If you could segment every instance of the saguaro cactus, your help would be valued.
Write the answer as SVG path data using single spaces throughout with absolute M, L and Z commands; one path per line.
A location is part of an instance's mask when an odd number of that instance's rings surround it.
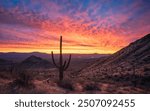
M 59 80 L 62 81 L 64 77 L 64 72 L 69 66 L 71 59 L 71 55 L 70 53 L 68 61 L 65 60 L 63 63 L 62 49 L 62 36 L 60 36 L 60 52 L 59 61 L 59 65 L 57 65 L 54 58 L 53 51 L 51 52 L 53 64 L 57 67 L 55 68 L 58 68 L 59 72 Z

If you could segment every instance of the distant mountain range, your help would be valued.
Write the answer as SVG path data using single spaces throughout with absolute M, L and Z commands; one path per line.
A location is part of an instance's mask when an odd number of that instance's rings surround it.
M 11 68 L 15 67 L 19 69 L 22 68 L 20 69 L 24 68 L 22 69 L 28 69 L 43 68 L 53 68 L 54 66 L 52 63 L 47 60 L 41 58 L 33 55 L 29 57 L 22 61 L 18 63 L 13 62 L 8 60 L 2 59 L 0 59 L 0 70 L 11 70 Z
M 0 57 L 1 59 L 10 60 L 16 62 L 20 62 L 29 57 L 33 55 L 39 57 L 40 57 L 49 61 L 51 61 L 51 54 L 37 52 L 25 53 L 15 53 L 17 52 L 2 53 L 0 51 Z M 81 58 L 85 59 L 94 58 L 98 58 L 103 56 L 107 56 L 110 54 L 72 54 L 72 58 L 79 58 L 83 59 Z M 59 57 L 59 54 L 54 54 L 56 59 Z M 67 54 L 63 54 L 64 58 L 67 57 L 69 56 Z
M 135 70 L 135 74 L 143 75 L 145 74 L 149 74 L 150 76 L 150 33 L 142 38 L 130 44 L 126 47 L 111 55 L 107 57 L 101 58 L 94 63 L 90 66 L 82 70 L 79 75 L 82 76 L 105 75 L 124 75 L 133 74 L 133 70 Z M 146 71 L 148 72 L 145 72 Z
M 33 55 L 39 57 L 47 59 L 47 60 L 50 59 L 50 55 L 45 53 L 36 52 L 28 53 L 21 53 L 13 52 L 10 52 L 6 53 L 0 53 L 0 58 L 2 59 L 9 60 L 17 62 L 20 62 Z

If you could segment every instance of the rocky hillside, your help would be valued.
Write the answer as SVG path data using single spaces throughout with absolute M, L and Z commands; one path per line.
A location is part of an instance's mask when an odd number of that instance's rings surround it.
M 81 71 L 78 76 L 83 77 L 94 78 L 106 76 L 118 76 L 135 75 L 142 75 L 140 76 L 149 75 L 150 77 L 150 33 L 142 38 L 130 44 L 126 47 L 115 53 L 114 54 L 107 57 L 100 58 L 99 60 L 90 66 Z

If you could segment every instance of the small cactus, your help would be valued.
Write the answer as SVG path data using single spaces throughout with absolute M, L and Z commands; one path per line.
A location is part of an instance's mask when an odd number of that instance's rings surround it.
M 64 77 L 64 71 L 67 70 L 67 69 L 69 66 L 71 59 L 71 53 L 69 56 L 68 62 L 65 60 L 63 63 L 62 49 L 62 36 L 60 36 L 60 52 L 59 61 L 59 65 L 57 65 L 54 58 L 53 51 L 51 52 L 53 64 L 54 64 L 57 69 L 58 67 L 59 73 L 59 80 L 62 81 Z

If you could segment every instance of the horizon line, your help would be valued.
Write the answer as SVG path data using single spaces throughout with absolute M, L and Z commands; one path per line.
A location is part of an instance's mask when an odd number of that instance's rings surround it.
M 112 53 L 62 53 L 65 54 L 77 54 L 80 55 L 78 54 L 83 55 L 93 54 L 104 55 L 110 55 L 115 53 L 116 52 Z M 27 53 L 25 54 L 30 53 L 39 53 L 48 54 L 52 54 L 50 53 L 42 52 L 36 51 L 32 51 L 34 52 L 0 52 L 1 53 Z M 58 53 L 53 53 L 56 54 L 60 54 Z

